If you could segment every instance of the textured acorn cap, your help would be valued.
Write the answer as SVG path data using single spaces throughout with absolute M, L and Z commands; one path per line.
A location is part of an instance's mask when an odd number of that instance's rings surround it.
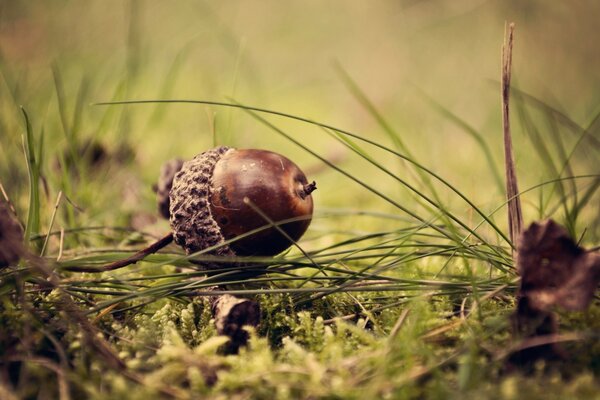
M 209 205 L 209 198 L 211 194 L 211 179 L 215 165 L 226 152 L 234 150 L 228 147 L 222 146 L 204 152 L 196 156 L 191 160 L 183 163 L 181 170 L 174 177 L 169 196 L 170 225 L 172 229 L 175 242 L 185 249 L 186 253 L 190 254 L 224 242 L 224 238 L 217 223 L 212 217 Z M 228 245 L 223 245 L 210 254 L 227 256 L 235 254 Z

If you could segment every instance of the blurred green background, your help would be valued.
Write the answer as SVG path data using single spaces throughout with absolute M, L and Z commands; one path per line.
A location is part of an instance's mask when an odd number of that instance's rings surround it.
M 71 201 L 86 212 L 71 212 L 71 219 L 58 224 L 128 224 L 146 226 L 154 221 L 154 196 L 151 187 L 163 162 L 176 156 L 188 158 L 216 144 L 273 149 L 290 157 L 318 181 L 317 208 L 337 207 L 385 210 L 387 206 L 368 192 L 335 172 L 243 111 L 211 106 L 178 104 L 166 105 L 93 106 L 94 102 L 131 99 L 186 99 L 230 101 L 291 113 L 342 128 L 392 147 L 393 142 L 368 109 L 353 95 L 341 69 L 346 72 L 419 161 L 446 178 L 489 212 L 503 202 L 503 194 L 484 154 L 472 135 L 444 114 L 450 112 L 472 127 L 488 144 L 497 172 L 503 171 L 499 80 L 501 47 L 506 21 L 516 22 L 513 85 L 538 98 L 585 129 L 600 111 L 600 1 L 479 0 L 317 1 L 177 1 L 117 0 L 28 2 L 0 1 L 0 181 L 24 216 L 28 191 L 26 169 L 22 150 L 23 120 L 19 105 L 28 111 L 36 138 L 44 137 L 42 172 L 46 182 L 45 210 L 50 214 L 58 191 L 62 189 Z M 269 120 L 317 152 L 377 188 L 411 204 L 412 198 L 396 183 L 365 164 L 320 128 L 271 116 Z M 538 150 L 513 113 L 516 162 L 522 189 L 556 177 L 537 156 Z M 551 129 L 564 141 L 562 146 L 550 147 L 551 157 L 558 165 L 580 139 L 580 133 L 557 120 L 553 129 L 547 110 L 531 119 L 544 139 Z M 595 155 L 584 142 L 574 154 L 571 174 L 598 173 Z M 73 153 L 95 153 L 89 143 L 96 143 L 104 162 L 81 166 L 74 178 L 68 162 Z M 424 187 L 415 171 L 388 155 L 366 148 L 401 176 Z M 548 215 L 537 192 L 524 197 L 528 220 Z M 455 195 L 442 191 L 443 200 L 469 220 L 470 210 Z M 598 124 L 589 136 L 598 138 Z M 589 215 L 598 219 L 598 210 Z

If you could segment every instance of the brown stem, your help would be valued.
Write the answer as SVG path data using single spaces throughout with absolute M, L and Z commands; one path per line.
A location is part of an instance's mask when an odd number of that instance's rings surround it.
M 65 267 L 65 270 L 76 272 L 103 272 L 118 269 L 129 265 L 134 264 L 143 259 L 147 256 L 156 252 L 170 244 L 173 240 L 173 234 L 170 233 L 149 246 L 141 250 L 129 257 L 106 265 L 97 267 L 85 266 L 79 266 Z
M 513 41 L 514 35 L 514 22 L 508 26 L 508 32 L 505 38 L 505 42 L 502 48 L 502 67 L 501 82 L 502 104 L 502 114 L 505 154 L 506 194 L 508 201 L 508 219 L 511 242 L 514 250 L 516 247 L 516 242 L 522 230 L 523 220 L 522 211 L 516 175 L 510 126 L 509 102 L 510 92 Z M 513 249 L 513 257 L 516 255 Z
M 298 191 L 298 195 L 303 199 L 310 195 L 313 191 L 317 189 L 315 180 L 312 182 L 302 186 L 302 189 Z
M 317 187 L 316 188 L 316 183 L 314 180 L 313 182 L 308 184 L 304 186 L 304 192 L 308 195 L 310 195 Z

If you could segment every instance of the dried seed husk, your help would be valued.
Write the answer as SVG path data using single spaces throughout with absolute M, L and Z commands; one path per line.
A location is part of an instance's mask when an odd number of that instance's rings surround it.
M 159 179 L 155 187 L 155 191 L 157 196 L 158 211 L 165 219 L 169 219 L 170 215 L 170 193 L 175 175 L 180 171 L 183 166 L 184 162 L 182 159 L 173 159 L 166 162 L 161 168 Z
M 25 249 L 23 243 L 23 229 L 6 203 L 0 201 L 0 269 L 4 268 L 10 265 L 15 265 L 25 253 Z

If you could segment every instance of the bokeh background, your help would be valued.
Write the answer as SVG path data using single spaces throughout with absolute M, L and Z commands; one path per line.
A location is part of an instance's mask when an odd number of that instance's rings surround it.
M 20 105 L 28 112 L 36 138 L 44 137 L 42 165 L 46 185 L 45 208 L 49 214 L 59 189 L 83 212 L 73 212 L 59 224 L 154 224 L 155 202 L 151 187 L 163 162 L 174 157 L 188 158 L 216 144 L 273 149 L 289 156 L 318 181 L 317 208 L 387 209 L 388 205 L 326 166 L 243 111 L 213 106 L 177 104 L 163 105 L 96 106 L 94 102 L 129 99 L 187 99 L 229 101 L 291 113 L 342 128 L 391 147 L 395 145 L 375 117 L 351 90 L 350 78 L 418 160 L 453 183 L 486 210 L 491 211 L 503 202 L 503 193 L 489 165 L 502 172 L 502 145 L 499 83 L 501 46 L 507 21 L 516 22 L 513 86 L 533 95 L 583 128 L 593 125 L 589 135 L 598 138 L 598 125 L 591 124 L 600 110 L 600 5 L 599 1 L 491 0 L 301 1 L 190 1 L 109 0 L 28 2 L 2 0 L 0 4 L 0 180 L 24 216 L 28 189 L 21 139 L 25 130 Z M 315 151 L 381 190 L 409 202 L 413 199 L 394 180 L 389 180 L 352 154 L 322 129 L 281 118 L 268 119 Z M 517 166 L 522 188 L 556 177 L 537 156 L 538 150 L 515 115 L 513 129 Z M 541 111 L 531 117 L 543 140 L 562 140 L 567 155 L 582 132 Z M 71 152 L 92 151 L 96 144 L 102 163 L 92 162 L 73 178 L 68 171 Z M 370 154 L 387 163 L 395 172 L 423 188 L 418 173 L 393 157 L 367 147 Z M 585 142 L 575 153 L 572 174 L 597 173 L 597 163 Z M 529 219 L 548 215 L 538 199 L 543 195 L 534 192 L 524 199 Z M 469 209 L 452 194 L 442 190 L 445 202 L 469 218 Z M 491 160 L 464 127 L 465 122 L 484 139 L 491 152 Z M 561 165 L 560 147 L 549 146 L 552 160 Z M 448 116 L 448 112 L 461 119 L 463 126 Z

